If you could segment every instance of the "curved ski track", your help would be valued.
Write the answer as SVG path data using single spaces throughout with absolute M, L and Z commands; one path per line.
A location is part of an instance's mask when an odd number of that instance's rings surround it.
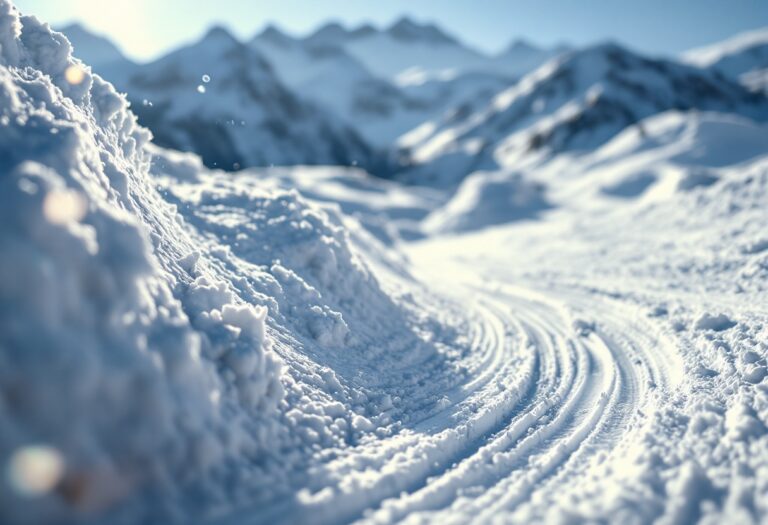
M 320 467 L 313 477 L 326 487 L 302 502 L 302 517 L 290 516 L 285 522 L 329 523 L 384 523 L 432 521 L 438 523 L 487 523 L 501 512 L 512 512 L 532 501 L 544 501 L 587 474 L 591 465 L 605 461 L 651 418 L 659 396 L 668 395 L 682 378 L 682 362 L 673 346 L 657 333 L 649 320 L 616 300 L 551 289 L 542 291 L 490 282 L 460 285 L 455 298 L 466 312 L 469 341 L 464 360 L 466 379 L 449 392 L 424 392 L 442 400 L 436 409 L 420 418 L 416 413 L 405 430 L 392 437 L 374 440 L 342 452 L 338 458 Z M 445 282 L 435 284 L 435 289 L 452 289 Z

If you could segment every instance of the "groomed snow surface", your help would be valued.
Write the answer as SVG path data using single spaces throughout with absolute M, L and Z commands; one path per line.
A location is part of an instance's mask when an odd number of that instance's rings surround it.
M 651 116 L 583 154 L 569 153 L 539 162 L 535 171 L 478 170 L 453 190 L 407 187 L 344 168 L 280 168 L 229 173 L 206 170 L 198 156 L 158 148 L 130 111 L 124 97 L 72 55 L 67 38 L 0 1 L 0 524 L 75 523 L 335 524 L 361 523 L 754 523 L 766 521 L 768 505 L 768 130 L 743 116 L 674 111 Z

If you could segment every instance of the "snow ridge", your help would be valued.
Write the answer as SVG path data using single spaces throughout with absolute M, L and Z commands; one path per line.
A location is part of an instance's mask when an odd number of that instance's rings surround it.
M 0 0 L 0 216 L 0 247 L 13 255 L 0 261 L 0 393 L 0 460 L 7 465 L 44 447 L 46 458 L 58 458 L 45 498 L 26 498 L 22 475 L 16 490 L 0 491 L 0 521 L 18 523 L 97 519 L 109 523 L 201 519 L 248 504 L 288 497 L 318 446 L 331 447 L 353 442 L 373 431 L 388 433 L 395 420 L 378 406 L 392 402 L 374 382 L 374 370 L 407 366 L 414 358 L 442 362 L 434 347 L 423 342 L 413 325 L 358 256 L 340 219 L 310 205 L 295 193 L 260 190 L 258 178 L 248 179 L 254 190 L 247 192 L 224 173 L 207 173 L 197 158 L 149 147 L 150 133 L 138 125 L 124 97 L 74 57 L 68 40 L 33 17 L 22 16 L 8 0 Z M 362 375 L 350 363 L 369 363 L 371 370 Z M 186 190 L 175 196 L 168 187 Z

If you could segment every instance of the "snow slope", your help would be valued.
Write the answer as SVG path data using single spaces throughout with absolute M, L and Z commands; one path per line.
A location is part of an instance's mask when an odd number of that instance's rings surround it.
M 507 337 L 522 339 L 521 348 L 535 348 L 530 391 L 488 437 L 460 454 L 454 465 L 415 490 L 387 500 L 373 516 L 382 523 L 407 517 L 412 522 L 528 523 L 551 522 L 706 523 L 762 522 L 768 510 L 764 496 L 768 414 L 766 387 L 768 345 L 765 302 L 767 256 L 765 235 L 768 164 L 765 156 L 751 163 L 726 170 L 716 184 L 677 194 L 664 202 L 635 202 L 593 212 L 562 210 L 539 222 L 517 223 L 471 235 L 429 240 L 411 248 L 409 255 L 436 287 L 458 289 L 457 276 L 468 276 L 463 300 L 485 304 L 504 322 Z
M 564 152 L 590 151 L 643 118 L 670 109 L 696 109 L 734 112 L 759 120 L 768 117 L 768 101 L 715 73 L 672 62 L 645 58 L 615 44 L 605 44 L 573 52 L 552 60 L 510 88 L 496 95 L 488 104 L 436 122 L 427 122 L 399 142 L 406 158 L 402 164 L 414 166 L 405 176 L 409 180 L 428 180 L 445 185 L 455 184 L 465 174 L 475 170 L 505 167 L 515 169 L 540 163 Z
M 751 89 L 768 93 L 768 27 L 743 33 L 721 42 L 700 48 L 691 50 L 682 55 L 683 60 L 698 67 L 712 68 L 731 78 L 738 80 Z
M 115 90 L 75 59 L 64 36 L 0 1 L 0 308 L 0 523 L 189 523 L 193 524 L 488 523 L 747 523 L 765 521 L 768 478 L 768 312 L 763 301 L 768 287 L 768 164 L 763 126 L 735 115 L 675 111 L 649 114 L 639 127 L 623 129 L 582 155 L 562 154 L 537 168 L 473 174 L 461 187 L 445 221 L 494 227 L 385 247 L 354 218 L 338 209 L 405 218 L 422 214 L 448 193 L 416 191 L 333 167 L 211 172 L 196 155 L 157 148 Z M 705 170 L 714 180 L 684 185 L 656 198 L 579 190 L 579 182 L 657 166 Z M 543 196 L 537 180 L 558 164 L 570 167 Z M 524 208 L 539 198 L 546 214 Z
M 581 174 L 568 174 L 569 178 L 578 180 L 569 191 L 573 192 L 597 190 L 606 195 L 624 198 L 646 197 L 652 199 L 664 198 L 680 191 L 688 191 L 696 187 L 712 185 L 720 179 L 722 169 L 741 164 L 765 155 L 768 150 L 768 127 L 745 118 L 727 114 L 671 111 L 642 120 L 639 126 L 625 130 L 598 150 L 571 166 Z M 578 202 L 584 198 L 571 194 L 561 197 L 562 201 Z
M 4 254 L 0 276 L 0 393 L 0 461 L 8 475 L 0 495 L 0 521 L 7 523 L 72 522 L 124 523 L 205 520 L 243 506 L 290 497 L 320 449 L 352 444 L 375 431 L 383 437 L 395 431 L 402 412 L 426 402 L 407 385 L 389 386 L 419 362 L 411 377 L 415 386 L 430 375 L 437 386 L 452 381 L 443 351 L 420 335 L 428 316 L 410 317 L 358 255 L 351 239 L 360 239 L 375 255 L 378 244 L 361 229 L 347 230 L 338 218 L 308 204 L 294 192 L 262 190 L 259 178 L 207 172 L 196 157 L 147 149 L 150 134 L 139 126 L 120 95 L 71 56 L 69 41 L 32 17 L 22 17 L 7 0 L 1 0 L 0 13 L 0 168 L 3 200 L 0 239 Z M 406 278 L 386 257 L 372 257 L 393 283 Z

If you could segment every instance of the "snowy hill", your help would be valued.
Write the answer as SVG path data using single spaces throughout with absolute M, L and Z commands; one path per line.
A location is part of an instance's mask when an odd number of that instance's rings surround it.
M 761 91 L 768 94 L 768 27 L 743 33 L 721 42 L 700 48 L 691 50 L 683 54 L 682 59 L 691 64 L 701 67 L 713 68 L 727 76 L 738 80 L 754 91 Z
M 438 122 L 428 122 L 400 142 L 404 163 L 415 166 L 406 178 L 450 185 L 467 173 L 479 169 L 528 166 L 551 158 L 559 153 L 588 151 L 599 146 L 624 129 L 645 117 L 670 109 L 697 109 L 733 112 L 760 120 L 768 117 L 768 101 L 713 72 L 667 61 L 646 58 L 614 44 L 603 44 L 554 59 L 535 71 L 479 109 L 474 108 Z
M 490 226 L 506 224 L 523 219 L 534 219 L 542 212 L 550 207 L 545 195 L 545 185 L 529 182 L 519 174 L 499 172 L 486 172 L 478 171 L 465 178 L 452 197 L 445 205 L 432 212 L 423 222 L 423 231 L 429 234 L 448 233 L 458 233 L 481 229 Z
M 714 185 L 742 166 L 768 155 L 768 126 L 731 114 L 692 111 L 684 112 L 673 110 L 642 119 L 637 125 L 628 127 L 599 148 L 575 157 L 567 155 L 556 157 L 548 163 L 520 173 L 507 170 L 473 172 L 464 179 L 450 198 L 423 220 L 421 230 L 428 234 L 454 234 L 538 218 L 545 211 L 557 208 L 592 212 L 602 210 L 607 213 L 619 207 L 636 203 L 641 206 L 670 201 L 686 193 Z
M 565 163 L 554 162 L 540 174 L 540 178 L 549 178 L 555 188 L 558 201 L 564 206 L 577 206 L 581 203 L 596 204 L 594 197 L 651 202 L 667 200 L 679 194 L 716 184 L 731 170 L 768 154 L 768 127 L 743 117 L 728 114 L 692 111 L 688 112 L 670 111 L 646 118 L 637 126 L 627 128 L 596 151 Z M 615 205 L 615 201 L 603 203 L 608 208 Z

